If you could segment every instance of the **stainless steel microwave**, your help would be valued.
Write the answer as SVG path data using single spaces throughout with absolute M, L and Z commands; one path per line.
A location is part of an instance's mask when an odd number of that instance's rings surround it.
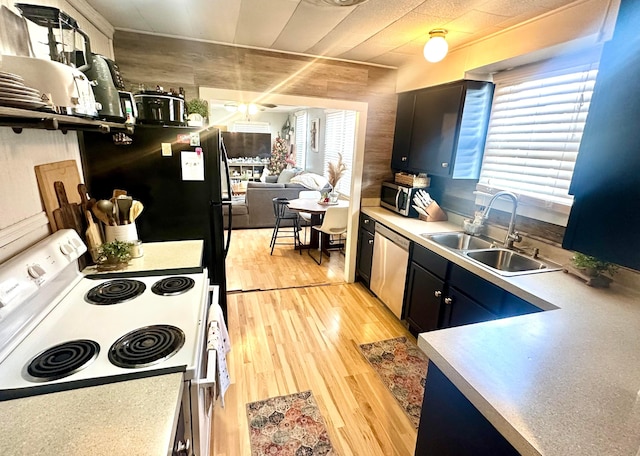
M 412 207 L 414 194 L 419 190 L 418 188 L 408 187 L 390 182 L 383 182 L 381 190 L 381 199 L 380 206 L 386 208 L 404 216 L 417 218 L 419 213 Z

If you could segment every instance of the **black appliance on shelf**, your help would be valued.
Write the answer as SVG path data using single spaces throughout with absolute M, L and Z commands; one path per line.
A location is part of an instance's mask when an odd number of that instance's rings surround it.
M 110 199 L 114 189 L 124 189 L 135 199 L 143 202 L 144 210 L 136 220 L 138 235 L 143 242 L 153 242 L 204 239 L 203 266 L 208 268 L 211 283 L 220 286 L 220 304 L 226 316 L 226 286 L 225 259 L 231 236 L 231 221 L 227 229 L 226 242 L 223 221 L 223 205 L 230 204 L 230 196 L 226 189 L 230 188 L 226 151 L 218 129 L 212 128 L 201 129 L 185 127 L 136 126 L 134 134 L 129 135 L 132 141 L 122 145 L 115 145 L 112 135 L 95 132 L 79 132 L 82 163 L 87 186 L 93 196 L 99 199 Z

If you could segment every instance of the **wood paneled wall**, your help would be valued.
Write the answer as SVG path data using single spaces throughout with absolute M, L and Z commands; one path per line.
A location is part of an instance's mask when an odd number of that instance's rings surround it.
M 382 68 L 343 62 L 200 42 L 120 31 L 116 31 L 114 38 L 115 58 L 120 68 L 128 88 L 135 90 L 140 82 L 150 88 L 160 84 L 164 89 L 184 87 L 187 99 L 195 97 L 200 86 L 232 90 L 259 92 L 274 92 L 280 94 L 346 100 L 368 103 L 362 198 L 378 198 L 381 181 L 392 179 L 390 163 L 393 140 L 397 98 L 395 91 L 396 71 Z

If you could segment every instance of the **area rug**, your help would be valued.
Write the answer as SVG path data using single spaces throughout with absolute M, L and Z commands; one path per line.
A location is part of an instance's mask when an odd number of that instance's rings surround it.
M 247 414 L 249 425 L 251 452 L 253 456 L 267 455 L 272 456 L 322 456 L 337 455 L 330 441 L 324 421 L 311 391 L 306 391 L 290 395 L 271 398 L 247 404 Z
M 408 341 L 406 337 L 397 338 L 359 345 L 363 355 L 369 362 L 406 413 L 415 427 L 418 427 L 421 412 L 428 361 L 423 352 L 413 343 Z

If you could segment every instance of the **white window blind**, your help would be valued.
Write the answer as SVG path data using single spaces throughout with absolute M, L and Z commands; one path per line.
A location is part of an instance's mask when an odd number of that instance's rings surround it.
M 296 167 L 298 168 L 305 169 L 306 161 L 307 139 L 307 111 L 301 112 L 295 114 L 295 129 L 294 133 L 295 137 L 295 151 Z
M 233 124 L 233 132 L 252 133 L 270 133 L 270 124 L 267 122 L 256 122 L 242 121 L 238 121 Z
M 326 117 L 325 136 L 325 148 L 323 168 L 325 177 L 328 177 L 328 165 L 330 162 L 337 163 L 339 158 L 338 154 L 342 154 L 342 158 L 347 167 L 347 169 L 339 181 L 335 190 L 345 195 L 349 196 L 350 192 L 351 178 L 355 140 L 356 115 L 355 111 L 334 111 L 327 113 Z
M 508 190 L 517 193 L 521 203 L 544 208 L 567 214 L 573 198 L 568 192 L 593 91 L 597 72 L 597 63 L 573 64 L 562 69 L 549 69 L 548 63 L 542 63 L 505 72 L 494 76 L 495 90 L 478 190 L 493 193 L 500 190 Z M 591 57 L 591 62 L 597 62 L 597 57 Z

